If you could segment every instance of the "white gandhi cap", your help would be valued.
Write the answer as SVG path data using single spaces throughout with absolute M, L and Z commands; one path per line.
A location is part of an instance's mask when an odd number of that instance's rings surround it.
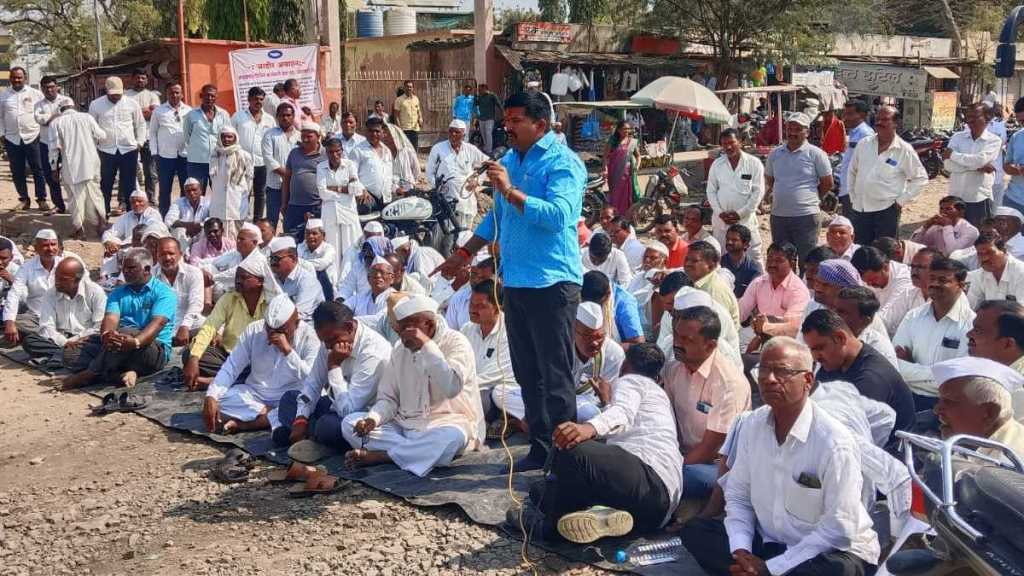
M 394 313 L 396 320 L 400 321 L 415 314 L 427 312 L 430 313 L 436 313 L 438 308 L 437 302 L 427 296 L 421 295 L 412 295 L 399 301 L 394 308 Z
M 599 304 L 592 302 L 581 302 L 577 307 L 576 321 L 593 330 L 601 329 L 604 323 L 604 317 L 602 308 Z
M 295 305 L 288 295 L 283 293 L 274 297 L 267 306 L 265 314 L 266 325 L 273 329 L 279 328 L 289 320 L 296 311 Z
M 35 235 L 33 239 L 40 240 L 58 240 L 58 235 L 53 229 L 49 228 L 40 229 Z
M 940 385 L 950 380 L 966 377 L 974 376 L 990 378 L 1000 384 L 1008 391 L 1012 393 L 1024 387 L 1024 377 L 1015 370 L 1010 367 L 988 359 L 975 357 L 961 357 L 934 364 L 931 369 L 935 382 Z
M 679 311 L 694 307 L 703 306 L 713 309 L 713 301 L 710 295 L 703 291 L 690 287 L 683 287 L 677 292 L 673 302 L 673 309 Z
M 296 248 L 295 240 L 290 236 L 280 236 L 272 239 L 269 244 L 270 253 L 274 253 L 291 248 L 292 249 Z

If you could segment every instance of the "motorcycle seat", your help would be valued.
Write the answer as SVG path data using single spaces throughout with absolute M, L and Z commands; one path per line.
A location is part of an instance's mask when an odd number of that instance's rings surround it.
M 365 214 L 360 214 L 359 217 L 360 222 L 365 225 L 368 222 L 381 219 L 380 218 L 381 213 L 379 211 L 376 211 Z
M 958 508 L 962 514 L 969 514 L 980 519 L 994 531 L 1008 537 L 1019 550 L 1024 550 L 1024 535 L 1019 531 L 1024 524 L 1024 474 L 1015 471 L 993 466 L 983 466 L 961 477 L 958 483 Z

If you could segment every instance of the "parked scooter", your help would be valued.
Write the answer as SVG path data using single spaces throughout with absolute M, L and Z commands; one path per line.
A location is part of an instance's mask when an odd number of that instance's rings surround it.
M 899 431 L 896 435 L 904 441 L 905 458 L 917 490 L 923 494 L 925 509 L 935 536 L 924 536 L 924 548 L 901 548 L 890 555 L 885 564 L 889 572 L 896 576 L 948 576 L 965 574 L 983 576 L 1024 575 L 1024 489 L 1024 466 L 1019 458 L 1007 445 L 991 440 L 961 434 L 944 440 Z M 1000 458 L 978 452 L 979 448 L 996 450 Z
M 430 246 L 446 257 L 452 253 L 457 236 L 462 230 L 458 225 L 455 215 L 456 200 L 446 198 L 443 192 L 453 178 L 443 179 L 439 177 L 433 190 L 425 191 L 410 190 L 405 196 L 395 199 L 381 210 L 360 216 L 361 224 L 374 220 L 380 220 L 384 227 L 386 236 L 390 238 L 404 235 L 416 240 L 421 246 Z

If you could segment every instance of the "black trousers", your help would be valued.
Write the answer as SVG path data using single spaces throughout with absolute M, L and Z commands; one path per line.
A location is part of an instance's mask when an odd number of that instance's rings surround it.
M 207 348 L 198 361 L 200 377 L 215 377 L 227 359 L 230 353 L 221 346 L 211 344 Z M 182 352 L 182 362 L 185 363 L 190 359 L 190 351 L 187 346 Z
M 726 530 L 722 521 L 699 518 L 694 518 L 685 524 L 680 533 L 683 544 L 706 572 L 711 576 L 730 576 L 729 567 L 734 563 Z M 854 555 L 847 552 L 834 550 L 819 555 L 797 566 L 787 573 L 787 576 L 862 576 L 874 574 L 877 568 Z M 786 546 L 776 543 L 764 543 L 759 534 L 755 534 L 751 553 L 765 561 L 780 555 L 786 551 Z
M 580 299 L 580 286 L 570 282 L 561 282 L 545 288 L 506 288 L 504 292 L 504 306 L 511 361 L 514 374 L 522 389 L 531 446 L 530 457 L 545 460 L 552 445 L 552 436 L 555 425 L 576 420 L 576 397 L 572 371 L 574 348 L 573 324 Z
M 110 214 L 114 180 L 118 178 L 118 196 L 121 208 L 125 210 L 129 210 L 129 195 L 135 191 L 137 183 L 136 170 L 138 163 L 138 149 L 127 153 L 110 154 L 100 151 L 101 171 L 100 185 L 104 200 L 106 214 Z
M 28 170 L 32 173 L 36 200 L 41 202 L 46 200 L 46 179 L 43 171 L 38 138 L 32 142 L 16 144 L 4 137 L 4 145 L 7 153 L 13 181 L 20 201 L 24 202 L 29 200 L 27 181 Z
M 966 203 L 965 219 L 977 228 L 980 228 L 984 220 L 992 216 L 992 200 L 983 200 L 983 201 L 971 203 Z
M 264 213 L 266 202 L 266 188 L 267 170 L 265 166 L 254 167 L 253 187 L 252 191 L 253 199 L 253 216 L 252 221 L 259 219 L 264 217 Z
M 150 150 L 148 141 L 142 148 L 139 153 L 139 157 L 143 174 L 144 187 L 150 205 L 155 204 L 157 199 L 155 197 L 157 181 L 156 164 L 154 157 Z
M 541 502 L 536 503 L 548 522 L 554 523 L 564 515 L 596 505 L 601 505 L 629 512 L 634 517 L 634 530 L 640 534 L 658 529 L 669 513 L 671 502 L 667 489 L 654 470 L 633 454 L 617 446 L 589 440 L 569 450 L 556 450 L 552 463 L 553 480 L 547 481 Z
M 418 148 L 418 131 L 412 130 L 403 130 L 404 133 L 410 141 L 414 148 Z
M 50 190 L 50 197 L 55 207 L 61 211 L 66 211 L 66 206 L 62 196 L 62 191 L 59 176 L 51 167 L 49 161 L 50 150 L 46 144 L 40 143 L 39 148 L 40 159 L 44 176 Z
M 96 374 L 102 382 L 111 383 L 119 383 L 121 375 L 128 371 L 135 371 L 140 377 L 152 374 L 162 369 L 166 363 L 166 357 L 164 349 L 161 343 L 155 339 L 149 344 L 141 349 L 127 352 L 115 352 L 104 349 L 99 335 L 94 335 L 85 343 L 75 371 L 86 369 Z M 141 331 L 119 327 L 118 331 L 124 334 L 136 334 Z
M 797 248 L 801 267 L 807 254 L 817 246 L 820 227 L 818 214 L 792 217 L 777 216 L 773 214 L 770 218 L 770 226 L 773 242 L 779 243 L 790 242 Z
M 850 219 L 854 227 L 855 239 L 862 246 L 871 246 L 876 239 L 882 237 L 899 238 L 899 229 L 901 209 L 898 204 L 894 203 L 883 211 L 867 212 L 850 211 Z

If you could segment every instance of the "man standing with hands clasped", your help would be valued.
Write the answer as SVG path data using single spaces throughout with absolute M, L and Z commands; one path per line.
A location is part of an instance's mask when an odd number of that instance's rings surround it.
M 498 193 L 493 210 L 486 215 L 473 236 L 436 270 L 451 275 L 471 261 L 474 253 L 495 240 L 500 248 L 501 260 L 500 273 L 504 282 L 504 307 L 512 365 L 517 381 L 521 383 L 530 433 L 531 449 L 527 456 L 514 464 L 516 472 L 542 468 L 552 447 L 552 432 L 557 425 L 576 420 L 576 402 L 572 372 L 574 349 L 573 326 L 580 297 L 582 274 L 576 224 L 581 208 L 586 172 L 581 160 L 549 132 L 551 112 L 547 99 L 540 93 L 518 93 L 506 101 L 505 116 L 512 151 L 497 162 L 486 163 L 488 178 Z

